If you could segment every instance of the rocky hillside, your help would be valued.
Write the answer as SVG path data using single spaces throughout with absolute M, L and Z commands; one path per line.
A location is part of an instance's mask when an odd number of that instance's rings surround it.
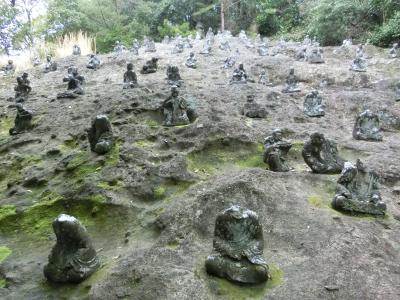
M 136 72 L 152 54 L 112 54 L 99 56 L 103 65 L 96 71 L 86 69 L 87 56 L 69 57 L 58 61 L 58 71 L 43 75 L 40 67 L 29 70 L 32 92 L 25 106 L 34 113 L 34 127 L 30 132 L 14 136 L 7 135 L 15 119 L 14 91 L 15 78 L 0 78 L 0 264 L 0 298 L 5 299 L 328 299 L 400 299 L 400 103 L 394 101 L 393 84 L 399 80 L 400 68 L 399 59 L 388 60 L 386 50 L 368 47 L 369 61 L 368 73 L 362 75 L 349 71 L 351 54 L 334 54 L 334 48 L 324 48 L 326 64 L 314 65 L 295 61 L 290 46 L 286 55 L 259 57 L 254 49 L 247 49 L 236 40 L 241 60 L 255 83 L 262 69 L 267 70 L 273 83 L 271 88 L 251 82 L 245 85 L 227 85 L 232 71 L 221 68 L 227 53 L 215 46 L 213 55 L 207 58 L 197 54 L 199 67 L 194 70 L 183 66 L 189 50 L 182 54 L 172 54 L 172 45 L 157 44 L 160 69 L 156 74 L 138 75 L 140 88 L 129 90 L 122 90 L 122 77 L 128 62 L 133 62 Z M 238 286 L 205 274 L 204 260 L 211 251 L 215 219 L 218 213 L 236 203 L 258 213 L 263 229 L 265 242 L 264 257 L 271 270 L 271 279 L 265 286 Z M 358 157 L 382 176 L 382 196 L 387 205 L 387 216 L 380 218 L 341 214 L 330 207 L 338 175 L 312 174 L 301 158 L 301 150 L 309 135 L 317 131 L 337 142 L 341 156 L 354 163 Z M 58 285 L 47 283 L 42 269 L 56 240 L 50 224 L 61 213 L 68 213 L 78 218 L 86 226 L 101 260 L 101 268 L 87 280 L 77 285 Z M 164 77 L 168 63 L 179 66 L 184 83 L 180 90 L 182 95 L 196 107 L 199 117 L 192 125 L 177 127 L 163 127 L 160 105 L 171 93 Z M 289 154 L 289 164 L 295 169 L 287 173 L 269 172 L 262 160 L 263 140 L 274 128 L 281 128 L 286 138 L 295 143 Z M 110 119 L 118 141 L 110 153 L 102 157 L 90 151 L 85 131 L 97 114 L 106 114 Z M 384 142 L 354 141 L 352 131 L 356 116 L 367 108 L 380 113 L 384 122 Z M 75 99 L 56 99 L 56 94 L 67 89 L 62 79 L 70 65 L 75 65 L 86 78 L 85 95 Z M 317 87 L 326 105 L 326 117 L 310 118 L 303 114 L 304 96 Z M 250 119 L 241 115 L 240 111 L 249 94 L 255 94 L 255 100 L 266 107 L 269 113 L 266 119 Z M 302 92 L 290 95 L 280 93 L 290 66 L 294 66 L 301 83 Z M 203 45 L 199 42 L 193 50 L 198 53 Z

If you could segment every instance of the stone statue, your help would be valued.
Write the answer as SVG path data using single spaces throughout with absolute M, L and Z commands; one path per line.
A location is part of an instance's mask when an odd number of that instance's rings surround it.
M 17 102 L 16 106 L 17 110 L 17 114 L 14 123 L 14 127 L 9 130 L 9 135 L 14 135 L 19 134 L 31 129 L 32 127 L 31 121 L 33 116 L 31 112 L 23 108 L 22 104 Z
M 142 68 L 140 72 L 142 74 L 146 74 L 155 73 L 157 71 L 158 67 L 157 62 L 158 62 L 158 58 L 153 57 L 151 60 L 147 61 L 143 67 Z
M 189 49 L 193 48 L 192 39 L 192 37 L 190 36 L 188 37 L 182 38 L 183 47 L 187 49 Z
M 392 48 L 390 49 L 389 53 L 389 57 L 391 58 L 395 58 L 399 57 L 400 50 L 399 45 L 398 43 L 394 43 Z
M 365 51 L 364 46 L 360 44 L 357 48 L 356 51 L 356 58 L 361 58 L 366 59 L 367 57 L 367 55 Z
M 84 93 L 84 89 L 83 91 L 82 85 L 84 81 L 84 77 L 83 76 L 78 74 L 78 69 L 75 67 L 70 67 L 68 70 L 68 74 L 67 76 L 63 78 L 63 82 L 68 82 L 67 91 L 62 93 L 57 94 L 57 98 L 75 98 L 79 96 L 77 95 L 83 95 Z
M 325 139 L 324 135 L 319 133 L 315 133 L 310 136 L 310 140 L 305 143 L 302 153 L 302 155 L 307 165 L 311 168 L 314 173 L 323 174 L 338 174 L 342 171 L 344 164 L 344 160 L 338 156 L 338 150 L 336 144 L 332 141 L 328 139 Z
M 197 67 L 197 59 L 195 57 L 195 53 L 193 52 L 192 51 L 186 61 L 185 65 L 190 68 L 196 69 Z
M 98 115 L 92 122 L 91 127 L 88 132 L 88 138 L 90 145 L 91 150 L 96 153 L 101 155 L 108 153 L 111 149 L 114 143 L 114 138 L 110 121 L 105 115 Z
M 294 74 L 294 67 L 290 68 L 289 74 L 286 80 L 286 85 L 284 89 L 281 91 L 284 93 L 291 93 L 298 92 L 302 91 L 298 88 L 298 80 L 296 76 Z
M 75 44 L 73 47 L 73 51 L 72 54 L 75 55 L 81 55 L 81 47 L 80 49 L 79 45 Z
M 350 70 L 357 72 L 366 72 L 367 64 L 366 60 L 362 57 L 358 57 L 353 60 L 351 65 Z
M 215 36 L 211 27 L 209 27 L 209 28 L 206 35 L 206 40 L 210 42 L 209 43 L 211 46 L 214 42 L 214 38 Z
M 123 81 L 123 89 L 134 88 L 138 86 L 137 76 L 135 72 L 133 70 L 133 65 L 132 63 L 128 63 L 127 66 L 127 70 L 124 74 Z
M 22 77 L 17 77 L 17 87 L 16 85 L 14 89 L 15 93 L 15 100 L 17 103 L 21 103 L 26 101 L 28 98 L 28 96 L 31 91 L 30 82 L 28 79 L 28 75 L 27 73 L 23 73 Z
M 332 202 L 332 207 L 338 210 L 350 212 L 363 213 L 375 215 L 385 215 L 386 209 L 386 204 L 382 201 L 380 192 L 379 191 L 379 175 L 365 167 L 361 161 L 357 160 L 356 167 L 347 161 L 337 183 L 336 194 Z
M 276 172 L 288 172 L 290 169 L 286 162 L 288 153 L 292 146 L 290 142 L 283 140 L 282 133 L 281 129 L 276 129 L 272 132 L 272 136 L 267 137 L 264 142 L 264 146 L 265 150 L 263 159 L 266 164 L 268 164 L 270 170 Z
M 224 64 L 224 68 L 226 69 L 231 68 L 235 65 L 236 61 L 235 61 L 234 57 L 230 56 L 230 57 L 225 58 Z
M 136 39 L 134 39 L 133 42 L 132 48 L 130 49 L 130 53 L 131 52 L 135 55 L 139 55 L 140 44 L 138 40 Z
M 3 67 L 2 67 L 1 71 L 3 71 L 3 75 L 5 76 L 12 75 L 15 73 L 16 68 L 14 64 L 13 60 L 8 60 L 7 65 Z
M 358 140 L 377 141 L 383 141 L 383 136 L 381 132 L 380 121 L 378 114 L 373 113 L 369 110 L 366 110 L 357 117 L 353 131 L 353 137 Z
M 220 46 L 219 44 L 219 49 L 223 50 L 224 51 L 231 51 L 231 49 L 229 41 L 221 41 Z
M 268 49 L 265 44 L 260 44 L 262 45 L 259 45 L 257 50 L 259 55 L 260 56 L 267 56 L 268 54 Z
M 166 71 L 167 77 L 167 83 L 172 86 L 175 86 L 180 87 L 183 82 L 179 72 L 179 68 L 177 66 L 173 66 L 169 65 L 167 68 L 167 73 Z
M 196 117 L 194 109 L 189 107 L 187 101 L 183 97 L 179 96 L 179 92 L 176 86 L 171 86 L 171 95 L 164 101 L 162 105 L 162 109 L 164 117 L 164 126 L 174 126 L 185 125 L 189 124 L 194 121 Z
M 262 228 L 256 213 L 238 206 L 232 206 L 221 213 L 217 215 L 215 226 L 212 254 L 207 257 L 205 264 L 207 273 L 219 277 L 235 282 L 245 284 L 258 284 L 268 281 L 268 267 L 263 257 L 263 252 L 264 244 Z
M 318 47 L 319 48 L 314 48 L 308 53 L 307 54 L 306 60 L 311 64 L 318 64 L 323 63 L 325 62 L 323 56 L 323 52 L 322 48 Z
M 258 83 L 264 85 L 268 86 L 272 85 L 270 81 L 269 80 L 268 74 L 267 74 L 265 70 L 262 70 L 259 76 L 259 80 Z
M 244 30 L 241 30 L 238 36 L 239 39 L 242 40 L 247 40 L 247 36 Z
M 248 76 L 247 76 L 243 63 L 240 63 L 238 67 L 234 71 L 232 77 L 230 81 L 230 84 L 239 83 L 247 83 Z
M 44 69 L 44 73 L 46 73 L 56 71 L 58 66 L 57 63 L 52 61 L 52 57 L 51 55 L 47 55 L 46 57 L 46 61 Z
M 325 111 L 324 110 L 325 106 L 322 103 L 322 98 L 319 94 L 318 91 L 315 90 L 306 95 L 304 102 L 304 112 L 307 116 L 312 117 L 321 117 L 325 115 Z
M 33 66 L 35 67 L 41 65 L 41 61 L 39 57 L 35 57 L 32 62 Z
M 144 51 L 147 52 L 156 52 L 156 49 L 154 41 L 150 38 L 146 36 L 144 38 Z
M 119 41 L 116 41 L 113 48 L 113 52 L 118 54 L 123 52 L 126 51 L 126 47 Z
M 100 65 L 100 63 L 101 63 L 99 59 L 95 54 L 91 54 L 90 57 L 89 61 L 87 65 L 87 68 L 95 70 L 97 70 Z
M 302 47 L 297 51 L 296 56 L 296 60 L 299 61 L 305 61 L 307 57 L 307 47 L 304 46 Z
M 175 54 L 183 53 L 184 49 L 184 45 L 181 39 L 178 39 L 178 40 L 173 49 L 172 53 Z
M 261 106 L 261 105 L 254 101 L 256 96 L 252 95 L 248 95 L 247 97 L 247 101 L 244 106 L 242 110 L 242 114 L 250 118 L 264 118 L 266 117 L 268 113 L 265 108 Z
M 50 253 L 48 263 L 44 268 L 44 274 L 48 280 L 59 283 L 79 283 L 85 280 L 99 268 L 100 264 L 96 251 L 93 247 L 85 227 L 74 217 L 64 214 L 60 214 L 53 222 L 53 229 L 57 239 L 56 243 Z
M 211 43 L 209 40 L 206 40 L 202 49 L 200 52 L 200 54 L 205 55 L 207 56 L 211 54 L 212 50 Z

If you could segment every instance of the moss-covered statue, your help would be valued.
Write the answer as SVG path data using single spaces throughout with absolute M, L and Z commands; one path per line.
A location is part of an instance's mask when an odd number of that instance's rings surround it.
M 344 160 L 338 155 L 338 151 L 336 143 L 331 140 L 325 138 L 323 134 L 319 133 L 314 133 L 310 136 L 310 140 L 305 143 L 302 153 L 302 155 L 307 165 L 311 168 L 314 173 L 323 174 L 340 174 L 344 166 Z
M 52 60 L 52 56 L 51 55 L 47 55 L 46 57 L 46 61 L 43 72 L 46 73 L 56 71 L 58 67 L 58 64 Z
M 267 109 L 255 101 L 255 96 L 253 95 L 247 95 L 247 100 L 241 112 L 244 116 L 251 118 L 265 118 L 268 114 Z
M 124 74 L 123 79 L 123 89 L 134 88 L 138 86 L 137 76 L 136 74 L 133 70 L 133 65 L 132 63 L 128 63 L 127 66 L 127 70 Z
M 16 69 L 15 65 L 14 64 L 13 60 L 8 60 L 7 65 L 3 67 L 0 69 L 3 73 L 4 76 L 13 75 L 15 73 Z
M 290 68 L 289 74 L 286 80 L 286 84 L 284 89 L 281 91 L 284 93 L 293 93 L 302 91 L 298 88 L 298 79 L 296 75 L 295 77 L 294 71 L 294 67 Z
M 162 105 L 162 109 L 164 117 L 164 126 L 173 126 L 186 125 L 192 123 L 196 119 L 196 115 L 195 110 L 188 105 L 187 100 L 180 96 L 179 95 L 178 87 L 174 86 L 171 89 L 171 95 L 164 101 Z
M 96 271 L 100 264 L 97 256 L 96 251 L 92 245 L 85 228 L 75 217 L 64 214 L 60 214 L 53 222 L 53 229 L 57 239 L 56 243 L 50 254 L 48 263 L 44 268 L 44 274 L 49 281 L 60 283 L 78 283 L 83 281 Z
M 306 61 L 311 64 L 320 64 L 325 62 L 324 58 L 323 57 L 323 52 L 322 48 L 318 47 L 314 47 L 316 48 L 312 48 L 311 51 L 307 52 Z
M 264 146 L 265 150 L 264 155 L 264 161 L 269 167 L 270 171 L 281 172 L 289 172 L 290 168 L 287 163 L 287 155 L 292 146 L 290 142 L 283 140 L 282 133 L 281 129 L 275 129 L 272 133 L 272 135 L 267 137 L 264 142 Z
M 379 176 L 374 172 L 367 169 L 360 160 L 357 160 L 356 166 L 346 161 L 345 166 L 337 183 L 336 194 L 332 202 L 332 205 L 335 209 L 350 212 L 363 213 L 375 215 L 384 215 L 386 211 L 386 204 L 382 201 L 379 189 Z
M 75 98 L 79 96 L 84 94 L 84 89 L 83 91 L 82 84 L 83 84 L 85 79 L 82 75 L 79 75 L 78 70 L 76 67 L 69 67 L 67 76 L 63 78 L 63 82 L 67 82 L 68 83 L 67 87 L 67 91 L 57 94 L 57 98 Z
M 32 112 L 28 111 L 29 110 L 24 109 L 21 103 L 17 103 L 16 106 L 17 110 L 17 114 L 14 123 L 14 127 L 9 130 L 9 135 L 14 135 L 19 134 L 31 129 L 32 127 L 31 121 L 32 121 L 33 116 Z
M 29 95 L 32 89 L 30 86 L 30 82 L 28 78 L 28 74 L 26 73 L 22 73 L 24 74 L 20 77 L 17 77 L 17 87 L 16 85 L 14 89 L 15 91 L 15 100 L 17 103 L 21 103 L 26 101 L 28 99 L 28 95 Z
M 151 60 L 147 61 L 143 67 L 142 68 L 140 72 L 142 74 L 146 74 L 155 73 L 157 71 L 158 67 L 157 62 L 158 64 L 158 58 L 153 57 Z
M 324 106 L 322 103 L 322 98 L 319 94 L 318 91 L 314 90 L 307 94 L 304 101 L 304 110 L 303 110 L 306 115 L 310 117 L 321 117 L 325 115 Z
M 179 69 L 177 66 L 173 66 L 169 65 L 167 68 L 166 74 L 167 76 L 167 83 L 171 86 L 175 86 L 180 87 L 183 82 L 183 81 L 180 75 Z
M 99 59 L 95 54 L 91 54 L 89 60 L 89 61 L 86 67 L 89 69 L 97 70 L 99 68 L 100 64 L 101 63 Z
M 382 141 L 383 137 L 381 132 L 380 121 L 378 114 L 373 113 L 369 110 L 366 110 L 357 117 L 353 131 L 353 137 L 358 140 L 377 141 Z
M 268 267 L 262 255 L 264 246 L 262 227 L 255 212 L 236 206 L 232 206 L 218 215 L 216 220 L 215 227 L 212 254 L 207 257 L 205 264 L 207 273 L 239 283 L 246 284 L 258 284 L 268 281 Z
M 236 69 L 234 71 L 232 77 L 230 81 L 230 84 L 243 83 L 247 83 L 247 81 L 248 77 L 246 72 L 242 63 L 240 63 Z
M 99 154 L 104 154 L 110 151 L 114 143 L 114 138 L 110 121 L 105 115 L 98 115 L 92 122 L 91 127 L 88 132 L 88 138 L 90 145 L 91 150 Z
M 195 56 L 195 53 L 193 52 L 191 52 L 185 63 L 185 65 L 189 68 L 191 68 L 196 69 L 197 67 L 197 60 Z

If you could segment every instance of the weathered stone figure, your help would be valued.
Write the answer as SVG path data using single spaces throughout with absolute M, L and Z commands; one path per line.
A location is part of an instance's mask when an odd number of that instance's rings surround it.
M 16 85 L 14 89 L 15 91 L 15 100 L 17 103 L 21 103 L 26 101 L 28 98 L 28 96 L 31 91 L 30 82 L 28 79 L 28 75 L 27 73 L 23 73 L 22 77 L 17 77 L 17 87 Z
M 213 244 L 213 253 L 207 257 L 205 264 L 207 273 L 219 277 L 235 282 L 245 284 L 258 284 L 268 281 L 268 266 L 263 257 L 263 250 L 264 244 L 262 228 L 256 213 L 238 206 L 233 206 L 218 214 L 216 219 Z
M 1 72 L 2 70 L 5 76 L 12 75 L 15 73 L 16 68 L 14 64 L 13 60 L 8 60 L 7 65 L 3 67 L 2 66 Z
M 185 125 L 189 124 L 195 120 L 196 116 L 194 109 L 190 108 L 187 102 L 183 97 L 179 96 L 179 92 L 176 85 L 171 88 L 171 95 L 164 101 L 162 105 L 162 109 L 164 117 L 164 126 L 174 126 Z
M 248 95 L 247 97 L 247 101 L 244 106 L 242 110 L 242 114 L 250 118 L 264 118 L 266 117 L 268 113 L 265 108 L 256 102 L 255 101 L 255 96 L 253 95 Z
M 63 78 L 63 82 L 68 82 L 67 91 L 62 93 L 57 94 L 57 98 L 75 98 L 79 96 L 77 95 L 83 95 L 84 93 L 84 89 L 83 91 L 82 85 L 84 81 L 84 77 L 83 76 L 78 74 L 78 69 L 75 67 L 70 67 L 68 70 L 68 74 L 67 76 Z
M 247 79 L 248 79 L 246 72 L 242 63 L 240 63 L 238 67 L 234 71 L 232 77 L 230 81 L 230 84 L 237 83 L 247 83 Z
M 307 57 L 307 47 L 303 46 L 296 52 L 296 57 L 295 57 L 297 61 L 305 61 Z
M 57 69 L 57 65 L 58 67 L 57 63 L 52 61 L 52 57 L 51 55 L 47 55 L 46 57 L 46 61 L 44 69 L 44 73 L 46 73 L 54 71 L 58 70 Z
M 257 50 L 259 55 L 260 56 L 267 56 L 268 54 L 268 49 L 265 44 L 260 44 L 262 45 L 259 45 Z
M 153 57 L 151 60 L 147 61 L 143 67 L 142 68 L 140 72 L 142 74 L 146 74 L 155 73 L 157 71 L 158 67 L 157 62 L 158 62 L 158 58 Z
M 350 69 L 351 70 L 357 72 L 366 72 L 367 64 L 366 60 L 362 57 L 356 57 L 352 62 Z
M 344 164 L 344 160 L 338 156 L 338 150 L 336 144 L 332 141 L 328 139 L 325 139 L 324 135 L 319 133 L 315 133 L 310 136 L 310 140 L 305 143 L 302 153 L 302 155 L 307 165 L 311 168 L 314 173 L 323 174 L 338 174 L 342 171 Z
M 227 57 L 224 62 L 224 68 L 226 69 L 231 68 L 235 65 L 236 61 L 232 56 L 228 57 Z
M 129 50 L 135 55 L 139 55 L 140 44 L 138 40 L 136 39 L 134 39 L 133 42 L 132 48 Z
M 179 68 L 176 66 L 171 66 L 171 65 L 167 67 L 167 83 L 172 86 L 175 86 L 180 87 L 183 82 L 179 72 Z
M 99 59 L 95 54 L 91 54 L 90 57 L 89 61 L 87 65 L 87 68 L 95 70 L 97 70 L 100 65 L 100 63 L 101 63 Z
M 195 57 L 195 53 L 193 52 L 192 51 L 186 61 L 185 65 L 190 68 L 196 69 L 197 67 L 197 59 Z
M 118 54 L 123 52 L 126 51 L 126 47 L 119 41 L 116 41 L 113 48 L 113 52 Z
M 73 53 L 71 54 L 76 55 L 81 55 L 81 47 L 80 49 L 79 45 L 75 44 L 73 47 Z
M 399 57 L 400 50 L 399 45 L 398 43 L 394 43 L 392 48 L 390 49 L 389 53 L 389 57 L 391 58 L 395 58 Z
M 264 70 L 262 70 L 259 76 L 259 80 L 258 83 L 260 84 L 269 86 L 272 85 L 270 81 L 269 82 L 269 78 L 267 72 Z
M 294 73 L 294 67 L 290 68 L 289 74 L 286 80 L 286 85 L 284 89 L 281 91 L 284 93 L 291 93 L 298 92 L 302 91 L 298 88 L 298 80 Z
M 304 112 L 307 116 L 312 117 L 321 117 L 325 115 L 324 106 L 322 103 L 322 98 L 319 94 L 318 91 L 315 90 L 306 95 L 304 102 Z
M 107 116 L 103 115 L 98 115 L 92 122 L 91 127 L 88 132 L 88 138 L 90 145 L 92 151 L 102 155 L 110 151 L 114 143 L 114 139 L 111 124 Z
M 231 49 L 229 41 L 221 41 L 220 46 L 219 44 L 219 49 L 223 50 L 224 51 L 231 51 Z
M 133 65 L 132 63 L 128 63 L 127 66 L 127 70 L 124 74 L 123 81 L 123 89 L 134 88 L 138 86 L 137 76 L 135 72 L 133 70 Z
M 238 38 L 242 40 L 243 42 L 243 40 L 247 40 L 247 36 L 245 31 L 243 30 L 242 29 L 239 33 Z
M 366 110 L 357 117 L 354 128 L 353 133 L 353 137 L 358 140 L 378 141 L 382 141 L 383 137 L 381 132 L 380 121 L 378 114 L 373 113 L 369 110 Z
M 53 222 L 53 229 L 57 239 L 56 243 L 50 253 L 48 263 L 44 268 L 44 274 L 49 281 L 60 283 L 79 283 L 85 280 L 97 270 L 100 265 L 98 257 L 85 228 L 75 217 L 64 214 L 60 214 Z
M 17 114 L 14 123 L 14 127 L 9 130 L 9 135 L 14 135 L 19 134 L 31 129 L 32 127 L 31 121 L 33 116 L 31 112 L 23 108 L 22 104 L 17 102 L 16 106 L 17 110 Z
M 144 38 L 144 51 L 147 52 L 156 52 L 156 49 L 154 41 L 150 38 L 149 39 L 146 35 Z
M 41 65 L 41 61 L 39 57 L 35 57 L 32 62 L 34 67 Z
M 214 42 L 214 38 L 215 36 L 211 27 L 209 27 L 206 35 L 206 40 L 208 40 L 210 45 L 212 45 Z
M 206 40 L 202 49 L 200 52 L 200 54 L 205 55 L 206 55 L 206 56 L 211 54 L 212 50 L 211 43 L 209 40 Z
M 266 164 L 268 164 L 270 170 L 276 172 L 287 172 L 291 169 L 287 164 L 286 159 L 287 161 L 287 155 L 292 146 L 290 142 L 283 140 L 282 133 L 281 129 L 276 129 L 272 132 L 272 136 L 268 136 L 265 140 L 264 145 L 265 150 L 263 159 Z
M 178 40 L 173 49 L 172 53 L 175 54 L 183 53 L 184 49 L 184 45 L 181 39 L 178 39 Z
M 323 52 L 322 48 L 318 47 L 319 48 L 313 48 L 307 55 L 306 59 L 308 63 L 313 64 L 317 64 L 324 63 Z
M 384 215 L 386 211 L 386 204 L 382 201 L 380 192 L 379 191 L 379 175 L 365 167 L 361 161 L 357 160 L 356 167 L 347 161 L 337 183 L 336 194 L 332 202 L 333 208 L 344 211 L 377 215 Z

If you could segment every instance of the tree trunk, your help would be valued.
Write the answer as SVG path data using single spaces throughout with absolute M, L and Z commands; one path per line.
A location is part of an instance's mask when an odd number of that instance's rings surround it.
M 225 0 L 221 0 L 221 32 L 224 32 L 225 28 Z

